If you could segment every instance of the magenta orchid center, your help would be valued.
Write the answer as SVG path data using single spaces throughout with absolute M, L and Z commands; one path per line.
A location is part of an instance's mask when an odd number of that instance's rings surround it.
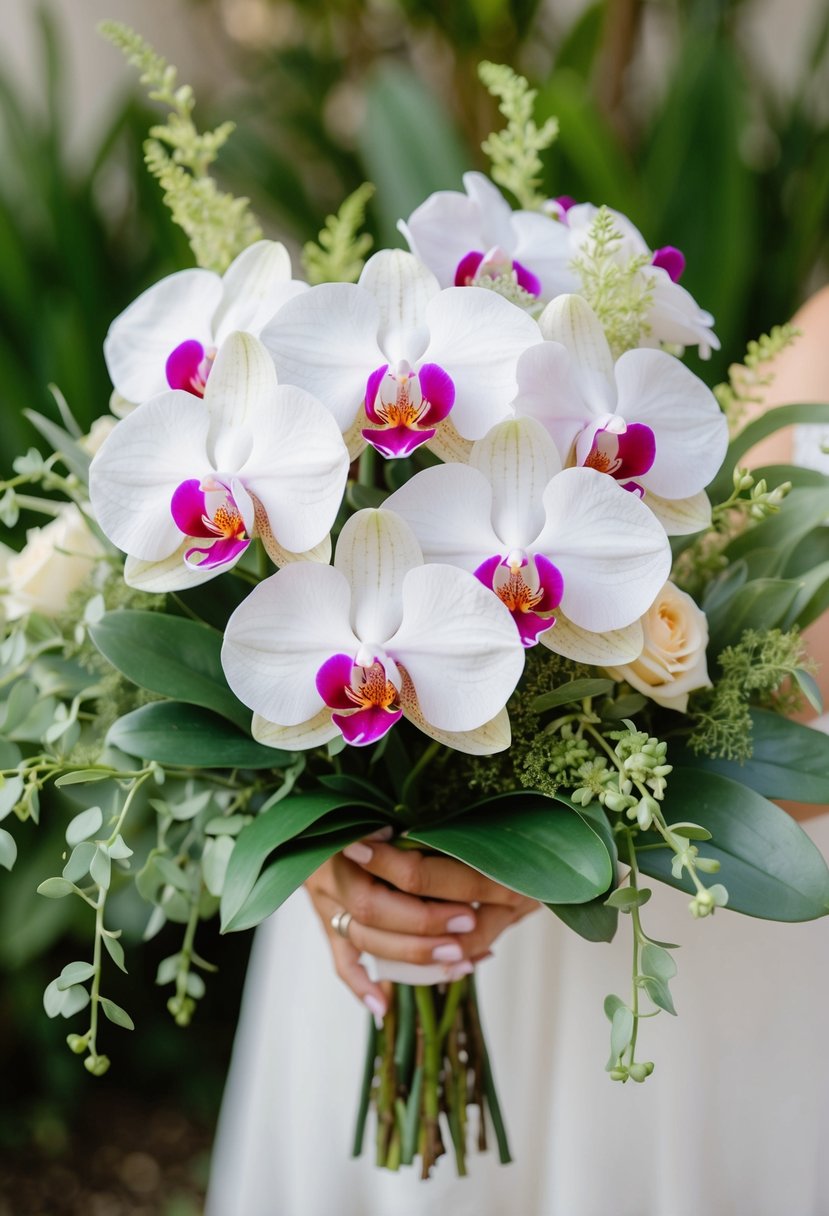
M 686 264 L 685 256 L 678 248 L 671 246 L 665 246 L 654 251 L 652 258 L 652 264 L 666 271 L 673 282 L 678 282 L 683 274 Z
M 176 525 L 185 536 L 210 541 L 206 547 L 194 546 L 186 551 L 184 557 L 187 564 L 207 569 L 226 564 L 238 557 L 250 543 L 250 533 L 242 512 L 229 485 L 212 476 L 201 481 L 193 479 L 181 483 L 172 496 L 171 512 Z
M 540 635 L 555 624 L 554 610 L 559 606 L 563 593 L 563 577 L 552 561 L 540 554 L 528 554 L 521 550 L 513 550 L 505 557 L 495 555 L 485 560 L 475 571 L 475 576 L 498 596 L 509 610 L 518 629 L 523 645 L 528 648 L 536 644 Z
M 364 666 L 347 654 L 336 654 L 324 662 L 316 674 L 316 687 L 325 704 L 334 711 L 331 719 L 340 730 L 346 742 L 358 746 L 364 746 L 380 740 L 402 716 L 399 700 L 399 690 L 388 677 L 385 665 L 378 657 Z
M 479 286 L 484 279 L 494 280 L 509 274 L 514 274 L 516 282 L 529 294 L 537 298 L 541 296 L 541 283 L 537 276 L 498 247 L 494 248 L 485 253 L 480 251 L 469 251 L 459 262 L 455 272 L 454 286 Z
M 394 370 L 387 364 L 377 369 L 368 379 L 365 400 L 365 409 L 370 426 L 362 430 L 362 436 L 386 458 L 406 458 L 421 445 L 434 437 L 438 423 L 448 415 L 454 403 L 455 389 L 451 377 L 438 364 L 424 363 L 416 372 L 406 360 L 401 360 Z
M 203 397 L 206 385 L 217 351 L 216 347 L 205 348 L 201 343 L 195 340 L 188 340 L 178 345 L 168 357 L 165 368 L 167 381 L 171 388 L 186 391 L 198 397 Z
M 650 427 L 640 423 L 627 424 L 619 416 L 611 416 L 604 425 L 586 428 L 577 439 L 576 452 L 578 464 L 610 475 L 623 484 L 623 488 L 643 494 L 642 488 L 632 480 L 643 475 L 653 466 L 656 454 L 656 443 L 654 433 Z

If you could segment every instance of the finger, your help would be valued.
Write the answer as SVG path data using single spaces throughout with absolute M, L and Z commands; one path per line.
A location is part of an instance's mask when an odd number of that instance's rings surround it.
M 365 872 L 359 865 L 341 857 L 331 867 L 336 892 L 326 891 L 353 915 L 354 919 L 369 927 L 410 935 L 432 937 L 467 933 L 473 930 L 477 922 L 475 910 L 468 904 L 441 900 L 423 900 L 390 887 Z
M 465 957 L 477 961 L 489 953 L 494 942 L 507 928 L 516 923 L 528 913 L 539 906 L 535 901 L 526 900 L 525 905 L 517 909 L 500 905 L 490 904 L 481 906 L 478 911 L 478 922 L 475 930 L 463 937 L 462 942 Z
M 365 969 L 359 961 L 360 952 L 352 942 L 330 931 L 329 938 L 336 971 L 339 977 L 376 1018 L 384 1018 L 388 1005 L 386 996 L 380 985 L 371 981 Z
M 400 891 L 423 898 L 448 899 L 463 903 L 481 903 L 502 904 L 516 909 L 526 897 L 488 878 L 465 864 L 449 858 L 431 855 L 425 856 L 417 850 L 402 849 L 380 842 L 359 842 L 343 850 L 344 855 L 369 873 L 390 883 Z

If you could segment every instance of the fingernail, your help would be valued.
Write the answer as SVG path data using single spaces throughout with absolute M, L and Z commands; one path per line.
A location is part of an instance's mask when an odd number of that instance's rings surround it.
M 469 914 L 460 914 L 449 919 L 446 928 L 448 933 L 464 933 L 471 932 L 475 927 L 475 918 Z
M 437 961 L 453 963 L 463 959 L 463 952 L 461 947 L 455 943 L 449 943 L 440 945 L 434 948 L 432 954 L 433 959 Z
M 448 969 L 448 978 L 451 980 L 456 980 L 472 973 L 474 969 L 473 963 L 468 960 L 463 960 Z
M 368 993 L 362 998 L 365 1005 L 376 1019 L 382 1020 L 386 1012 L 386 1007 L 384 1002 L 372 993 Z
M 394 835 L 394 829 L 391 825 L 387 825 L 368 836 L 367 839 L 373 841 L 382 842 L 390 840 Z
M 367 845 L 361 842 L 355 842 L 343 848 L 342 852 L 344 856 L 358 864 L 364 864 L 371 860 L 374 851 Z

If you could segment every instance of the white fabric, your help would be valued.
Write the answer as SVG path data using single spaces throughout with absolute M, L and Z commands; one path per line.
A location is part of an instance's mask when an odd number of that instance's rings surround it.
M 207 1216 L 501 1216 L 756 1216 L 824 1216 L 829 1210 L 829 1059 L 826 1049 L 826 1008 L 829 1003 L 829 933 L 826 920 L 799 925 L 773 925 L 721 911 L 710 921 L 691 921 L 686 897 L 655 884 L 656 892 L 643 913 L 645 929 L 659 938 L 683 943 L 673 988 L 679 1019 L 663 1014 L 642 1024 L 640 1055 L 656 1061 L 655 1074 L 643 1086 L 613 1084 L 603 1070 L 610 1040 L 601 1002 L 608 991 L 627 996 L 630 949 L 626 922 L 612 945 L 585 943 L 542 910 L 500 938 L 493 959 L 478 968 L 483 1014 L 516 1162 L 501 1168 L 494 1153 L 470 1153 L 470 1178 L 456 1179 L 451 1156 L 443 1159 L 430 1183 L 421 1183 L 411 1168 L 394 1175 L 374 1170 L 368 1127 L 365 1156 L 353 1162 L 349 1155 L 367 1015 L 333 973 L 325 935 L 301 890 L 258 932 L 215 1154 Z M 829 857 L 829 814 L 804 826 Z

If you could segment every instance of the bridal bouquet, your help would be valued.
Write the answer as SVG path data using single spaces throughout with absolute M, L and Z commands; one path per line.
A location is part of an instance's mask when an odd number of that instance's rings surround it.
M 104 349 L 114 388 L 111 410 L 84 436 L 58 394 L 61 422 L 32 418 L 54 451 L 18 457 L 0 503 L 7 525 L 25 510 L 54 516 L 5 560 L 1 815 L 36 823 L 41 810 L 65 820 L 66 851 L 39 895 L 87 904 L 93 933 L 89 956 L 66 965 L 43 994 L 47 1015 L 85 1019 L 67 1040 L 94 1076 L 107 1070 L 100 1017 L 132 1030 L 131 1015 L 106 996 L 108 968 L 128 963 L 108 899 L 129 882 L 147 904 L 146 938 L 164 932 L 173 944 L 157 975 L 177 1023 L 188 1024 L 212 967 L 197 951 L 198 924 L 219 912 L 225 932 L 257 926 L 331 855 L 378 830 L 402 847 L 442 853 L 539 902 L 587 939 L 610 941 L 622 913 L 633 940 L 631 993 L 607 996 L 612 1080 L 644 1082 L 654 1064 L 637 1053 L 640 1018 L 672 1012 L 673 948 L 646 929 L 650 878 L 687 890 L 691 917 L 705 919 L 719 909 L 779 920 L 808 920 L 829 911 L 829 872 L 805 833 L 768 798 L 829 801 L 829 739 L 789 719 L 800 698 L 820 704 L 798 631 L 821 614 L 829 595 L 829 481 L 794 467 L 752 475 L 738 461 L 779 424 L 829 419 L 829 408 L 790 406 L 740 428 L 740 409 L 762 381 L 764 362 L 795 336 L 786 327 L 761 340 L 716 395 L 680 361 L 685 347 L 716 348 L 712 319 L 680 284 L 685 259 L 673 246 L 652 251 L 629 219 L 606 208 L 538 194 L 539 153 L 555 138 L 555 123 L 535 126 L 528 83 L 506 68 L 482 64 L 482 81 L 498 97 L 507 126 L 485 143 L 493 174 L 467 173 L 463 190 L 429 197 L 399 228 L 409 248 L 369 251 L 360 229 L 368 188 L 351 197 L 304 254 L 304 282 L 281 244 L 263 239 L 245 201 L 220 193 L 208 170 L 230 128 L 199 134 L 192 122 L 193 95 L 140 39 L 120 26 L 108 30 L 171 113 L 147 144 L 147 159 L 199 262 L 155 284 L 113 321 Z M 478 1140 L 484 1146 L 489 1115 L 502 1159 L 510 1159 L 469 965 L 366 962 L 394 985 L 384 1020 L 372 1021 L 354 1151 L 360 1151 L 369 1105 L 377 1109 L 377 1162 L 392 1169 L 418 1158 L 425 1177 L 448 1140 L 464 1173 L 469 1107 L 479 1107 Z M 28 829 L 0 830 L 0 862 L 10 869 Z

